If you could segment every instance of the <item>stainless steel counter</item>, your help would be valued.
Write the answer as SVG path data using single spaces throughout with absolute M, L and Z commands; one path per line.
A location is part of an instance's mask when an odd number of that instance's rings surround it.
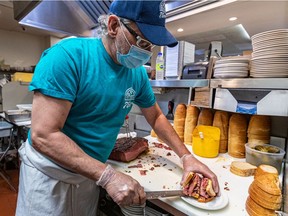
M 226 88 L 243 88 L 270 89 L 288 89 L 288 78 L 234 78 L 232 79 L 190 79 L 184 80 L 186 79 L 178 80 L 150 80 L 150 83 L 152 87 L 157 87 L 180 88 L 187 88 L 208 87 L 210 84 L 210 88 L 219 88 L 217 87 Z
M 226 88 L 237 88 L 246 89 L 244 88 L 251 89 L 249 88 L 256 89 L 288 89 L 288 78 L 239 78 L 235 78 L 233 79 L 211 79 L 210 82 L 210 87 L 213 88 L 219 88 L 217 87 Z
M 182 79 L 184 80 L 150 80 L 150 83 L 152 87 L 160 87 L 177 88 L 189 88 L 204 87 L 209 86 L 209 80 L 207 79 L 186 79 L 188 80 Z

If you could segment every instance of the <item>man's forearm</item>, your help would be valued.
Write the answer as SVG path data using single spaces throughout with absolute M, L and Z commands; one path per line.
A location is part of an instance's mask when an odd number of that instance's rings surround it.
M 72 171 L 87 177 L 95 181 L 99 179 L 102 173 L 105 169 L 106 165 L 95 159 L 86 154 L 76 143 L 64 134 L 59 131 L 57 132 L 51 133 L 47 136 L 43 137 L 32 133 L 31 135 L 32 139 L 33 147 L 40 152 L 58 164 Z
M 160 115 L 155 122 L 154 129 L 156 133 L 159 137 L 162 140 L 171 147 L 176 154 L 181 158 L 184 154 L 190 154 L 189 150 L 187 148 L 183 143 L 170 123 L 166 118 L 164 115 Z

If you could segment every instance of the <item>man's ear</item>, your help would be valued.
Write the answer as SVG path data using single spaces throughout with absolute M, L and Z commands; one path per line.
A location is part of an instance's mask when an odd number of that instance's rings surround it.
M 107 28 L 108 33 L 110 37 L 115 38 L 117 34 L 118 30 L 120 26 L 119 19 L 118 17 L 114 15 L 110 15 L 108 19 Z

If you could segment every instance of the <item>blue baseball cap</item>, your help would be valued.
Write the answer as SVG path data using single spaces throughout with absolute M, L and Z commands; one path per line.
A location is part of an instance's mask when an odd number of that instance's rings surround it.
M 110 12 L 120 17 L 128 19 L 134 21 L 145 38 L 155 45 L 173 47 L 179 44 L 172 34 L 166 29 L 165 24 L 166 13 L 164 0 L 161 1 L 157 0 L 152 1 L 142 0 L 135 1 L 127 0 L 114 0 L 110 6 Z

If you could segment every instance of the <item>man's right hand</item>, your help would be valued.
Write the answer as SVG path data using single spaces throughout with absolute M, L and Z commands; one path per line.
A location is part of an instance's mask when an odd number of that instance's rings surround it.
M 145 203 L 146 199 L 146 195 L 144 191 L 144 189 L 136 180 L 129 176 L 115 170 L 109 165 L 108 165 L 102 174 L 100 178 L 96 183 L 104 188 L 113 200 L 116 203 L 120 206 L 122 206 L 141 205 Z

